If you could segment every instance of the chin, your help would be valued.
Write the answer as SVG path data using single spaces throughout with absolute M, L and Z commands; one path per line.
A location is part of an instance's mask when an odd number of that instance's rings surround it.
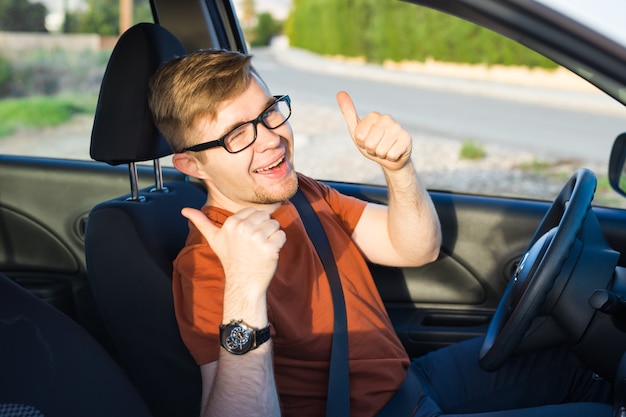
M 288 200 L 296 193 L 298 186 L 297 174 L 293 170 L 290 175 L 284 179 L 281 183 L 269 189 L 266 188 L 257 190 L 256 195 L 258 204 L 275 204 L 284 202 Z

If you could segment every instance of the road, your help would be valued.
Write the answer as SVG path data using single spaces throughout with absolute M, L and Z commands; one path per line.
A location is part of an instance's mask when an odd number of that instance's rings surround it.
M 397 83 L 395 78 L 407 75 L 391 74 L 386 78 L 366 76 L 354 78 L 351 74 L 359 75 L 359 70 L 353 66 L 342 69 L 334 62 L 323 64 L 302 61 L 307 56 L 300 56 L 295 60 L 277 59 L 269 49 L 255 49 L 253 63 L 274 93 L 287 93 L 291 95 L 295 106 L 300 102 L 334 111 L 337 107 L 334 98 L 336 92 L 343 89 L 351 93 L 359 111 L 363 114 L 368 111 L 375 110 L 391 114 L 410 131 L 455 140 L 467 140 L 517 147 L 520 143 L 530 152 L 561 160 L 580 159 L 606 163 L 614 138 L 626 129 L 626 110 L 611 99 L 595 94 L 498 85 L 465 81 L 462 86 L 463 93 L 452 91 L 450 82 L 442 84 L 440 79 L 428 86 L 429 80 L 423 80 L 422 84 L 405 82 Z M 540 97 L 533 100 L 532 93 Z M 599 100 L 599 105 L 593 106 Z

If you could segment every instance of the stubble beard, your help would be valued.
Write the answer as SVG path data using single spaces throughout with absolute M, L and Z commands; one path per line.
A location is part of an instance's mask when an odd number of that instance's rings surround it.
M 279 187 L 270 190 L 261 188 L 256 188 L 255 193 L 256 203 L 266 205 L 282 203 L 290 199 L 296 193 L 298 186 L 297 174 L 293 170 L 290 175 L 283 181 Z

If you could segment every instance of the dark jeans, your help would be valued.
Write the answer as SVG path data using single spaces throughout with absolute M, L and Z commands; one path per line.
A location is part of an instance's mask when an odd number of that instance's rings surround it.
M 612 417 L 612 386 L 605 381 L 594 379 L 591 371 L 582 365 L 568 348 L 558 348 L 525 356 L 514 357 L 498 371 L 491 373 L 483 371 L 478 366 L 477 359 L 482 339 L 471 339 L 430 353 L 413 361 L 409 372 L 414 372 L 417 376 L 422 389 L 415 417 L 428 417 L 466 415 L 486 417 L 559 416 Z

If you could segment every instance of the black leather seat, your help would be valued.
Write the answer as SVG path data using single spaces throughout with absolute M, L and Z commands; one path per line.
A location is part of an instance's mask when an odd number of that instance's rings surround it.
M 183 246 L 188 232 L 187 220 L 179 213 L 184 206 L 201 207 L 206 200 L 206 192 L 187 181 L 162 183 L 158 159 L 172 152 L 153 124 L 146 100 L 149 79 L 161 63 L 186 53 L 178 40 L 165 29 L 155 24 L 138 24 L 127 31 L 119 40 L 111 56 L 103 81 L 92 132 L 91 158 L 113 165 L 129 164 L 131 193 L 93 207 L 88 219 L 85 240 L 86 259 L 89 281 L 119 362 L 156 417 L 196 417 L 199 413 L 201 382 L 198 368 L 181 340 L 174 314 L 171 285 L 172 261 Z M 141 190 L 137 188 L 137 173 L 135 162 L 155 160 L 155 186 Z
M 62 313 L 12 281 L 4 275 L 0 275 L 0 417 L 34 416 L 59 417 L 77 416 L 104 417 L 116 416 L 137 417 L 147 417 L 151 415 L 147 407 L 124 373 L 105 350 L 81 327 Z

